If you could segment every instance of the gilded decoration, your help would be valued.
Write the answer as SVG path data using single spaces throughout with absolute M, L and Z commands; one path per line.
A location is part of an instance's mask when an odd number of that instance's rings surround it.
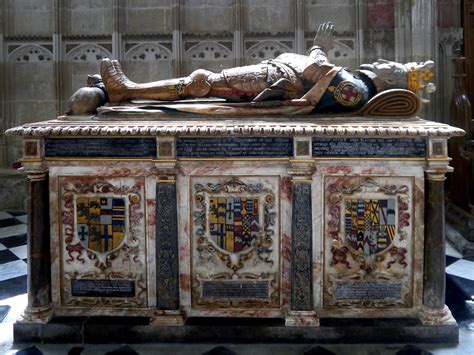
M 79 176 L 81 177 L 60 177 L 60 213 L 63 251 L 62 258 L 62 305 L 69 306 L 139 307 L 147 305 L 146 284 L 146 248 L 144 236 L 144 179 L 140 178 L 107 179 Z M 88 289 L 86 284 L 94 284 L 96 289 Z
M 193 208 L 192 212 L 193 224 L 193 283 L 192 288 L 193 306 L 203 306 L 215 308 L 240 307 L 278 307 L 279 297 L 278 254 L 279 250 L 277 212 L 278 206 L 274 190 L 265 183 L 255 182 L 255 178 L 207 178 L 212 182 L 193 183 Z M 236 292 L 231 291 L 235 288 Z
M 411 178 L 328 177 L 326 181 L 326 207 L 325 272 L 324 303 L 326 307 L 342 307 L 351 306 L 373 308 L 401 306 L 409 307 L 412 303 L 411 256 L 413 251 L 412 218 L 413 211 L 412 182 Z

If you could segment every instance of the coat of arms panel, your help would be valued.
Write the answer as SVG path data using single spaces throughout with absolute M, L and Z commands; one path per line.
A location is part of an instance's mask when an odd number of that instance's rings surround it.
M 61 304 L 65 307 L 102 307 L 134 308 L 147 306 L 147 263 L 145 212 L 145 178 L 135 177 L 109 178 L 105 179 L 88 176 L 60 176 L 59 181 L 60 230 L 61 260 Z
M 414 177 L 398 177 L 326 176 L 324 182 L 325 193 L 324 236 L 324 271 L 323 304 L 325 309 L 333 309 L 349 307 L 372 308 L 409 307 L 413 305 L 414 290 L 413 283 L 413 267 L 415 248 L 414 218 L 415 208 Z
M 191 178 L 192 190 L 191 202 L 192 210 L 192 308 L 204 307 L 208 309 L 237 308 L 251 309 L 255 308 L 276 309 L 280 308 L 280 272 L 279 177 L 272 176 L 252 177 L 227 177 L 214 176 L 206 177 L 201 176 Z

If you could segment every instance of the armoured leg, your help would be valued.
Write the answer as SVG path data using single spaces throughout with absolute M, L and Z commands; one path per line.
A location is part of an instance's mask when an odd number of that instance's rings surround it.
M 212 72 L 204 70 L 196 70 L 187 77 L 152 82 L 140 84 L 132 81 L 124 74 L 118 61 L 112 60 L 105 58 L 101 64 L 101 75 L 106 87 L 110 102 L 118 102 L 137 99 L 148 99 L 169 101 L 188 98 L 205 97 L 210 91 L 211 85 L 208 79 Z

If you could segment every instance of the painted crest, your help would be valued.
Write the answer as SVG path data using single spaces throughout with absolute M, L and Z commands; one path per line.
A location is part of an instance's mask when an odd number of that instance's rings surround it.
M 382 252 L 390 246 L 395 236 L 395 199 L 347 199 L 345 202 L 345 215 L 344 219 L 345 233 L 346 240 L 351 247 L 358 252 L 365 255 L 370 255 Z
M 209 228 L 212 241 L 221 248 L 230 252 L 238 252 L 246 249 L 252 246 L 258 235 L 260 227 L 259 216 L 259 198 L 231 197 L 211 197 L 209 207 Z
M 87 248 L 97 252 L 104 253 L 111 251 L 119 247 L 125 236 L 125 199 L 117 197 L 77 197 L 76 202 L 77 228 L 76 232 L 79 239 L 83 245 Z
M 341 81 L 337 86 L 334 91 L 334 95 L 336 100 L 342 105 L 347 106 L 353 106 L 357 104 L 362 99 L 362 94 L 358 88 L 352 82 L 348 81 Z

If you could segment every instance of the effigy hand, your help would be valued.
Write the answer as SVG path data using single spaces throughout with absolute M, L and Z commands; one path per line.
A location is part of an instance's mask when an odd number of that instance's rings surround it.
M 313 42 L 313 46 L 320 47 L 326 52 L 330 50 L 333 46 L 334 40 L 335 39 L 334 32 L 334 25 L 330 22 L 326 22 L 328 23 L 323 23 L 319 25 L 318 29 Z

